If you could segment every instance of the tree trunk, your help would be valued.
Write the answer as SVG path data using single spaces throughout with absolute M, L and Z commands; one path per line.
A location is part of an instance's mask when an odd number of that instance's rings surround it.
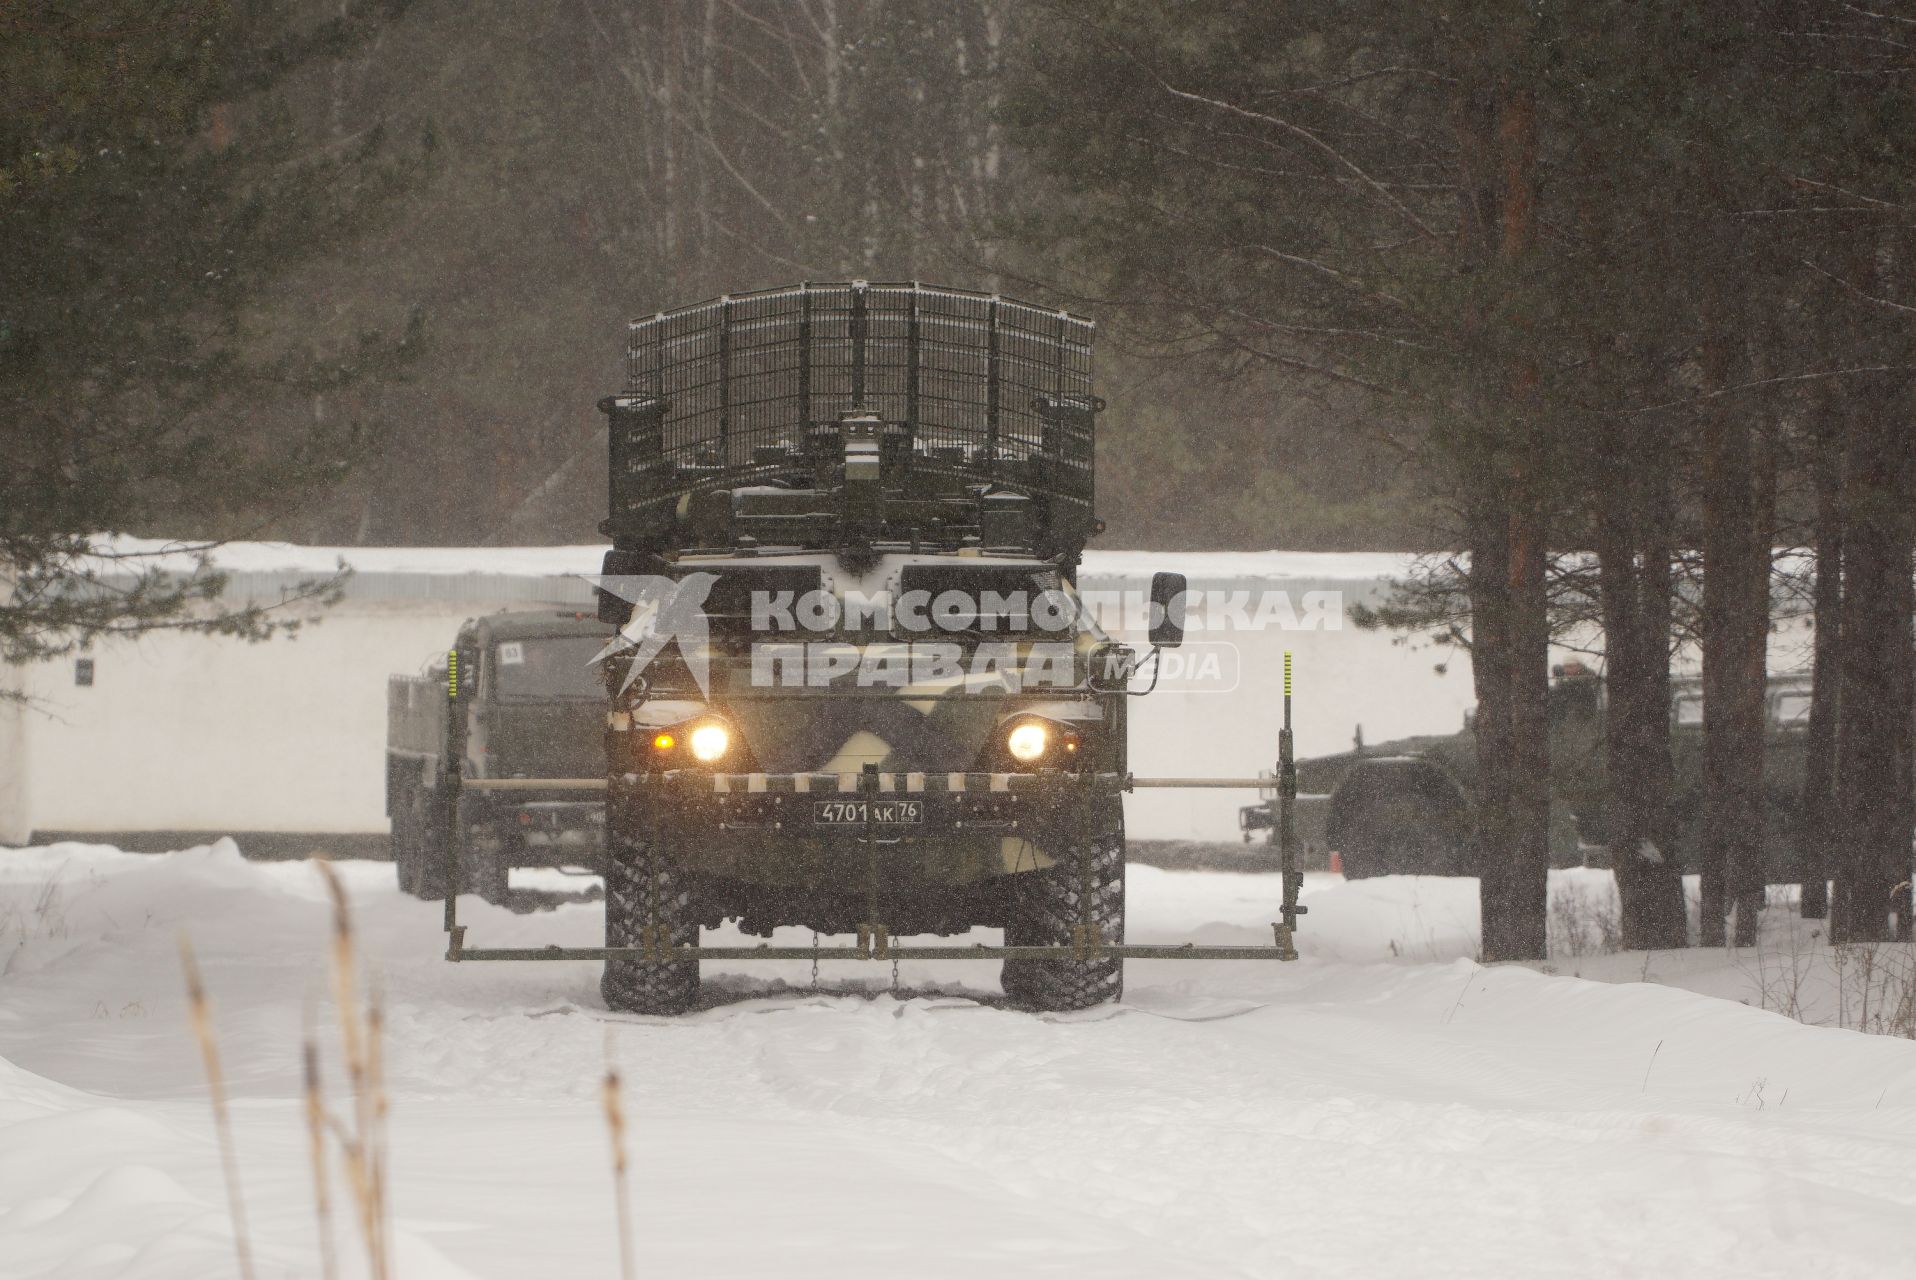
M 1799 912 L 1804 919 L 1823 919 L 1829 914 L 1828 878 L 1836 859 L 1835 837 L 1840 825 L 1837 798 L 1837 749 L 1840 708 L 1844 539 L 1842 521 L 1843 476 L 1841 432 L 1834 417 L 1832 400 L 1825 396 L 1815 434 L 1812 465 L 1815 494 L 1814 539 L 1815 571 L 1813 594 L 1814 627 L 1812 693 L 1806 745 L 1799 848 L 1801 891 Z
M 1883 404 L 1880 412 L 1858 413 L 1850 418 L 1849 476 L 1846 491 L 1838 788 L 1842 835 L 1837 857 L 1831 935 L 1835 941 L 1874 941 L 1910 932 L 1912 717 L 1916 715 L 1916 661 L 1912 633 L 1912 546 L 1916 544 L 1916 521 L 1912 521 L 1912 463 L 1909 439 L 1893 405 Z
M 1507 870 L 1513 862 L 1511 688 L 1509 515 L 1494 486 L 1483 485 L 1470 515 L 1468 536 L 1472 671 L 1476 703 L 1474 726 L 1478 778 L 1474 798 L 1475 869 L 1479 877 L 1484 958 L 1492 958 L 1493 931 L 1507 913 Z
M 1653 464 L 1632 456 L 1618 470 L 1627 480 L 1603 490 L 1598 499 L 1597 544 L 1604 625 L 1608 705 L 1605 719 L 1608 841 L 1620 899 L 1622 945 L 1626 950 L 1672 949 L 1687 946 L 1687 922 L 1681 868 L 1674 855 L 1670 802 L 1673 772 L 1669 733 L 1669 642 L 1671 578 L 1666 475 Z
M 1509 579 L 1510 778 L 1511 838 L 1505 873 L 1497 887 L 1498 909 L 1485 915 L 1484 948 L 1486 959 L 1544 959 L 1547 953 L 1549 836 L 1551 806 L 1548 649 L 1549 633 L 1546 587 L 1547 514 L 1543 494 L 1541 425 L 1524 424 L 1531 435 L 1519 473 L 1511 519 Z
M 1473 527 L 1469 588 L 1472 612 L 1472 661 L 1477 703 L 1475 734 L 1477 751 L 1476 854 L 1482 925 L 1482 952 L 1484 960 L 1541 959 L 1546 953 L 1549 799 L 1547 708 L 1547 629 L 1544 604 L 1543 523 L 1537 510 L 1514 510 L 1498 497 L 1482 495 Z
M 1474 381 L 1482 425 L 1466 465 L 1473 671 L 1478 699 L 1476 730 L 1478 753 L 1477 844 L 1483 955 L 1486 960 L 1541 959 L 1546 953 L 1549 812 L 1548 631 L 1545 584 L 1548 533 L 1547 440 L 1538 403 L 1536 365 L 1521 354 L 1488 358 Z M 1528 255 L 1534 237 L 1535 93 L 1506 82 L 1485 82 L 1467 89 L 1460 101 L 1458 132 L 1465 198 L 1458 256 L 1465 274 Z M 1486 322 L 1481 308 L 1466 318 L 1466 327 L 1481 332 Z M 1519 342 L 1492 342 L 1490 348 L 1521 349 Z
M 1703 425 L 1702 488 L 1704 571 L 1702 622 L 1704 727 L 1701 944 L 1724 946 L 1726 919 L 1735 908 L 1738 945 L 1754 944 L 1763 895 L 1764 800 L 1763 765 L 1767 695 L 1765 663 L 1768 626 L 1768 536 L 1759 512 L 1757 472 L 1750 426 L 1741 407 L 1721 402 L 1707 411 Z M 1706 382 L 1719 387 L 1729 383 L 1731 329 L 1719 310 L 1705 352 Z

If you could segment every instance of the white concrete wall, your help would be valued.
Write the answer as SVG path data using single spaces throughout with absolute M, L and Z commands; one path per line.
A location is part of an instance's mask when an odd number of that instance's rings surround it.
M 23 712 L 0 701 L 0 841 L 20 842 L 30 829 L 93 832 L 163 830 L 362 833 L 383 831 L 385 678 L 418 669 L 449 645 L 463 619 L 503 607 L 530 608 L 524 593 L 548 590 L 556 575 L 596 569 L 598 548 L 346 550 L 241 543 L 222 551 L 222 564 L 241 573 L 326 573 L 343 556 L 360 569 L 362 590 L 295 638 L 260 644 L 162 633 L 96 648 L 94 686 L 75 687 L 73 658 L 27 670 L 0 668 L 39 703 Z M 1367 741 L 1456 730 L 1473 699 L 1467 656 L 1356 629 L 1342 616 L 1336 628 L 1238 632 L 1190 637 L 1235 645 L 1240 675 L 1230 690 L 1164 688 L 1132 701 L 1132 769 L 1141 776 L 1254 775 L 1275 763 L 1284 651 L 1294 654 L 1297 750 L 1304 757 L 1346 749 L 1359 723 Z M 1338 591 L 1344 608 L 1377 597 L 1384 577 L 1403 569 L 1400 557 L 1355 555 L 1093 553 L 1086 558 L 1084 586 L 1143 590 L 1155 569 L 1183 569 L 1195 588 L 1228 588 Z M 1130 830 L 1145 838 L 1234 839 L 1237 807 L 1255 798 L 1249 791 L 1136 792 L 1127 802 Z M 1771 670 L 1797 669 L 1808 661 L 1809 627 L 1800 619 L 1781 622 L 1772 637 Z M 516 605 L 479 597 L 515 589 L 522 594 Z
M 17 797 L 0 812 L 14 823 L 2 838 L 20 841 L 26 825 L 41 831 L 246 830 L 353 833 L 383 831 L 385 680 L 390 673 L 417 670 L 449 644 L 461 620 L 493 608 L 476 602 L 347 601 L 293 639 L 254 645 L 226 639 L 157 634 L 96 649 L 93 687 L 75 687 L 71 658 L 32 670 L 26 683 L 40 707 L 16 721 L 14 755 L 31 763 L 6 770 Z M 1294 651 L 1296 723 L 1301 756 L 1342 750 L 1360 722 L 1368 740 L 1457 728 L 1471 699 L 1467 662 L 1452 660 L 1446 675 L 1433 670 L 1446 654 L 1403 646 L 1345 624 L 1341 630 L 1269 631 L 1224 636 L 1240 650 L 1240 680 L 1231 691 L 1163 689 L 1132 701 L 1133 770 L 1142 775 L 1255 774 L 1275 760 L 1283 649 Z M 1234 838 L 1237 806 L 1255 799 L 1253 792 L 1139 792 L 1128 801 L 1133 833 L 1153 838 Z M 1109 568 L 1142 588 L 1141 567 L 1118 562 Z M 1351 582 L 1351 598 L 1374 587 L 1375 578 Z M 0 712 L 0 754 L 8 751 L 8 722 Z
M 1247 633 L 1227 637 L 1239 647 L 1242 677 L 1233 692 L 1160 690 L 1132 700 L 1131 767 L 1136 776 L 1256 775 L 1275 766 L 1281 717 L 1283 650 L 1293 651 L 1293 717 L 1299 758 L 1347 750 L 1359 724 L 1368 743 L 1411 734 L 1456 731 L 1474 700 L 1467 657 L 1394 644 L 1391 635 L 1357 630 L 1346 621 L 1343 630 Z M 1237 807 L 1256 801 L 1256 793 L 1219 790 L 1137 791 L 1125 800 L 1129 832 L 1145 838 L 1235 839 Z M 1434 668 L 1448 659 L 1446 672 Z
M 25 714 L 27 817 L 35 830 L 235 830 L 358 832 L 383 830 L 386 675 L 415 669 L 450 644 L 462 619 L 484 609 L 440 602 L 345 603 L 293 638 L 262 643 L 161 633 L 95 648 L 93 687 L 75 687 L 72 658 L 33 669 L 27 685 L 38 705 Z
M 27 757 L 23 708 L 5 695 L 18 691 L 23 674 L 19 669 L 0 665 L 0 844 L 18 844 L 27 840 L 31 827 L 28 812 Z

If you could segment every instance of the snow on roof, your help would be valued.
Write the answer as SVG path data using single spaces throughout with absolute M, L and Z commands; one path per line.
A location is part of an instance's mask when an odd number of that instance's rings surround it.
M 1408 574 L 1418 557 L 1408 553 L 1262 551 L 1258 552 L 1181 552 L 1094 550 L 1085 553 L 1082 572 L 1086 576 L 1112 578 L 1146 578 L 1158 571 L 1182 572 L 1193 579 L 1335 582 L 1370 582 Z
M 278 542 L 226 542 L 206 548 L 213 568 L 230 573 L 283 573 L 329 576 L 343 565 L 359 573 L 451 574 L 470 573 L 546 576 L 599 572 L 605 547 L 597 545 L 532 547 L 327 547 Z M 97 538 L 98 546 L 116 556 L 154 557 L 150 563 L 162 568 L 188 568 L 202 543 L 117 537 Z

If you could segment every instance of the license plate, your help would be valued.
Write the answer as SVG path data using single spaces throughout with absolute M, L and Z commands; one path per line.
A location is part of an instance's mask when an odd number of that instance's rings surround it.
M 871 823 L 883 825 L 922 824 L 923 801 L 915 799 L 903 800 L 879 800 L 851 799 L 847 800 L 818 800 L 813 802 L 813 818 L 815 825 L 842 826 L 862 826 L 867 822 L 868 805 Z

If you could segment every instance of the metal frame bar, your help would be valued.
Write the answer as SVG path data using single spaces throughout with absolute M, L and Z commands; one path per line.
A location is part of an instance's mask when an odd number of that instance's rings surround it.
M 998 298 L 992 297 L 987 307 L 986 398 L 985 410 L 986 422 L 985 456 L 989 475 L 995 479 L 998 473 L 1001 386 L 1000 381 L 1000 339 Z
M 809 431 L 812 419 L 812 291 L 808 283 L 801 286 L 798 350 L 799 360 L 797 379 L 798 431 Z
M 589 778 L 541 778 L 467 779 L 463 785 L 467 790 L 508 792 L 513 791 L 533 792 L 577 790 L 606 790 L 609 781 L 603 777 Z M 1146 778 L 1126 777 L 1120 789 L 1262 789 L 1273 786 L 1273 778 Z
M 919 309 L 920 287 L 914 282 L 908 300 L 906 348 L 905 416 L 908 432 L 907 459 L 912 445 L 919 437 L 921 339 Z
M 446 890 L 443 914 L 444 929 L 455 940 L 463 935 L 463 928 L 457 924 L 457 898 L 462 882 L 461 851 L 463 840 L 463 827 L 460 821 L 468 724 L 467 706 L 459 697 L 458 672 L 458 652 L 456 648 L 449 652 L 447 691 L 448 736 L 443 764 L 444 778 Z
M 481 960 L 599 960 L 615 956 L 638 955 L 650 960 L 691 959 L 720 960 L 956 960 L 963 959 L 1086 960 L 1105 959 L 1288 960 L 1296 957 L 1288 951 L 1280 924 L 1272 926 L 1280 935 L 1273 946 L 1207 946 L 1199 944 L 1138 944 L 1078 946 L 892 945 L 881 933 L 863 945 L 820 947 L 772 946 L 621 947 L 467 948 L 463 945 L 464 926 L 458 926 L 446 959 L 456 961 Z
M 732 389 L 731 362 L 733 329 L 731 300 L 728 295 L 720 300 L 720 321 L 718 331 L 718 457 L 721 465 L 729 468 L 733 461 L 730 447 L 732 419 Z
M 848 325 L 849 340 L 851 347 L 851 381 L 850 398 L 852 409 L 863 411 L 866 407 L 866 365 L 868 334 L 868 302 L 866 281 L 853 281 L 851 288 L 851 307 Z

